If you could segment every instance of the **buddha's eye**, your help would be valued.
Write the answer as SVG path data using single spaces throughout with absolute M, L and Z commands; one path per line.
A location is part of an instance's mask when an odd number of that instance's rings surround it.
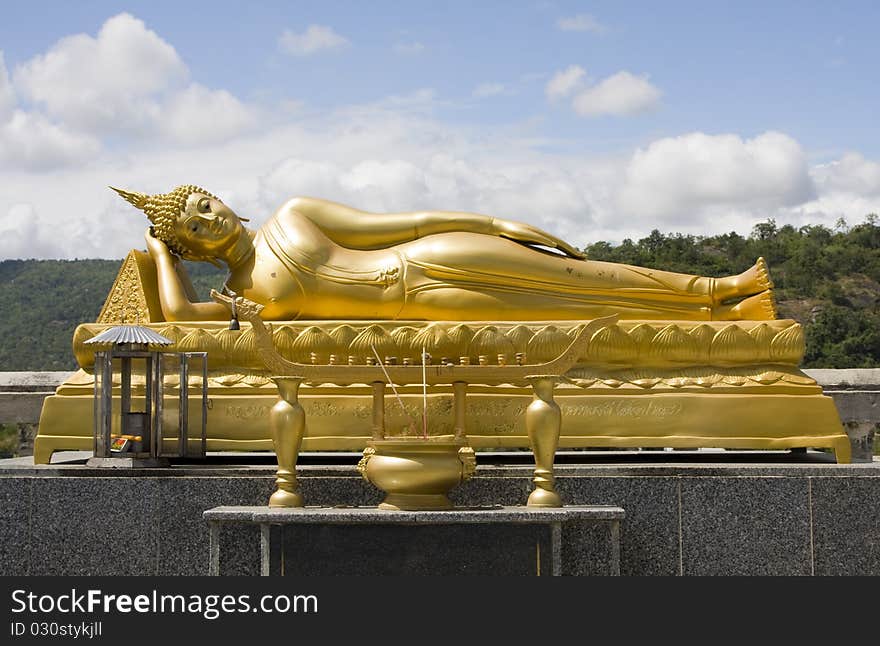
M 190 229 L 194 232 L 196 232 L 198 229 L 198 223 L 195 223 L 195 222 L 190 225 Z
M 210 212 L 210 202 L 208 198 L 202 198 L 198 203 L 197 207 L 200 212 L 205 213 Z

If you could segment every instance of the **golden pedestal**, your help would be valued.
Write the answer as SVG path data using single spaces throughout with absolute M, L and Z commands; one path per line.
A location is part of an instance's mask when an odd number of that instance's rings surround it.
M 724 322 L 622 321 L 593 332 L 586 350 L 554 388 L 554 398 L 561 411 L 559 447 L 643 447 L 763 449 L 806 447 L 834 449 L 839 462 L 849 462 L 850 446 L 833 402 L 813 380 L 797 368 L 803 353 L 803 329 L 792 320 Z M 437 363 L 444 360 L 460 365 L 536 364 L 559 355 L 584 323 L 576 321 L 520 322 L 296 321 L 272 323 L 272 340 L 277 351 L 288 360 L 317 365 L 366 364 L 372 346 L 396 366 L 414 363 L 423 344 Z M 240 330 L 229 330 L 226 322 L 159 323 L 147 325 L 175 342 L 174 351 L 208 351 L 209 364 L 208 451 L 272 450 L 269 413 L 278 400 L 278 390 L 258 356 L 254 331 L 244 321 Z M 45 400 L 35 445 L 35 463 L 48 463 L 53 451 L 92 448 L 93 356 L 83 343 L 110 324 L 82 324 L 74 334 L 74 351 L 81 368 Z M 301 449 L 361 451 L 373 436 L 373 387 L 369 384 L 340 385 L 306 383 L 298 393 L 309 426 Z M 475 448 L 529 448 L 526 411 L 533 399 L 530 385 L 485 385 L 470 383 L 464 412 L 469 442 Z M 453 384 L 427 386 L 427 410 L 433 434 L 457 434 Z M 384 423 L 392 435 L 422 413 L 422 387 L 409 384 L 398 389 L 409 414 L 404 415 L 397 404 L 387 406 Z M 175 442 L 177 414 L 173 406 L 166 407 L 166 441 Z M 165 391 L 171 399 L 178 385 L 169 375 Z

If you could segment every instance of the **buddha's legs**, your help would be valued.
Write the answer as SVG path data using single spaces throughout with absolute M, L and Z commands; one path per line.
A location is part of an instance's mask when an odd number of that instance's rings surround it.
M 494 317 L 536 319 L 596 317 L 617 312 L 626 318 L 702 320 L 749 318 L 745 314 L 764 314 L 753 318 L 767 319 L 773 307 L 721 303 L 764 292 L 771 286 L 763 260 L 740 275 L 716 279 L 598 261 L 583 261 L 541 252 L 507 240 L 476 234 L 450 233 L 432 236 L 401 246 L 407 262 L 405 281 L 407 296 L 399 317 L 490 319 Z
M 610 297 L 605 298 L 584 296 L 573 298 L 552 294 L 482 288 L 478 291 L 446 283 L 435 283 L 431 287 L 409 292 L 404 305 L 395 318 L 404 319 L 451 320 L 552 320 L 589 319 L 616 314 L 625 319 L 711 320 L 714 316 L 709 305 L 668 303 L 651 304 L 650 302 Z

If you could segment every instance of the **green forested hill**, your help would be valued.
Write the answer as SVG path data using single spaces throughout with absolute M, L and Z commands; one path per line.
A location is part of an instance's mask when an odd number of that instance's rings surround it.
M 7 260 L 0 262 L 0 371 L 47 370 L 73 370 L 76 366 L 72 351 L 73 332 L 78 324 L 96 320 L 121 265 L 122 260 Z M 210 287 L 219 288 L 226 274 L 206 263 L 186 263 L 198 293 L 206 300 Z
M 589 258 L 716 277 L 738 273 L 749 267 L 759 255 L 767 260 L 776 288 L 779 317 L 795 319 L 806 327 L 807 344 L 804 367 L 880 367 L 880 220 L 873 214 L 860 224 L 849 228 L 842 222 L 833 230 L 821 226 L 779 227 L 771 220 L 757 225 L 747 238 L 734 233 L 708 237 L 662 233 L 656 230 L 639 241 L 625 240 L 619 246 L 600 241 L 585 248 Z M 72 333 L 78 323 L 95 321 L 122 261 L 96 260 L 10 260 L 0 262 L 0 371 L 23 370 L 72 370 L 75 366 L 71 348 Z M 205 300 L 209 288 L 221 286 L 224 273 L 207 264 L 186 263 L 197 289 Z
M 96 260 L 58 261 L 8 260 L 0 263 L 0 358 L 0 370 L 64 370 L 74 367 L 71 346 L 72 333 L 78 323 L 95 320 L 119 268 L 120 261 Z

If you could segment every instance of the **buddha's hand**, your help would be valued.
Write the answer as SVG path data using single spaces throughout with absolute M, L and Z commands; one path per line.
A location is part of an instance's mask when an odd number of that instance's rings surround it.
M 523 223 L 496 218 L 492 218 L 491 229 L 492 234 L 522 243 L 538 245 L 559 250 L 567 256 L 578 259 L 586 259 L 585 254 L 562 240 L 533 226 Z
M 166 243 L 154 236 L 149 227 L 145 233 L 145 238 L 148 252 L 153 259 L 155 263 L 166 262 L 177 263 L 177 256 L 172 254 Z
M 224 294 L 214 289 L 210 289 L 210 298 L 216 302 L 224 305 L 233 311 L 233 307 L 246 320 L 250 321 L 255 317 L 259 317 L 264 307 L 263 306 L 231 292 L 230 295 Z

